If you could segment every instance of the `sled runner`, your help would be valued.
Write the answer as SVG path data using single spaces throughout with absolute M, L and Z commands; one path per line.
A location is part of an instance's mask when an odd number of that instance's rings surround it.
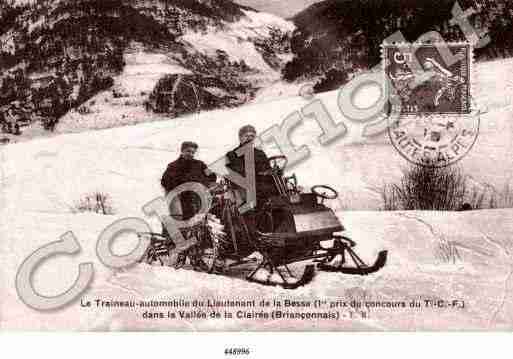
M 139 234 L 143 236 L 150 236 L 150 245 L 143 260 L 149 263 L 158 262 L 163 265 L 166 261 L 161 257 L 177 257 L 174 263 L 175 267 L 181 267 L 188 260 L 194 270 L 210 273 L 229 275 L 230 269 L 235 267 L 252 266 L 246 280 L 265 285 L 280 286 L 287 289 L 294 289 L 307 284 L 314 278 L 316 268 L 321 271 L 336 272 L 354 275 L 368 275 L 377 271 L 385 266 L 387 259 L 387 251 L 381 251 L 372 265 L 368 265 L 355 253 L 356 242 L 339 234 L 345 229 L 333 211 L 323 201 L 336 199 L 339 193 L 327 186 L 314 186 L 309 193 L 303 193 L 298 186 L 296 176 L 284 177 L 283 172 L 287 162 L 285 156 L 277 156 L 269 159 L 272 170 L 272 178 L 278 194 L 271 197 L 248 213 L 241 214 L 234 190 L 229 182 L 225 181 L 213 191 L 214 205 L 210 212 L 196 225 L 185 230 L 184 235 L 190 245 L 182 244 L 182 250 L 177 249 L 172 239 L 162 235 L 147 233 Z

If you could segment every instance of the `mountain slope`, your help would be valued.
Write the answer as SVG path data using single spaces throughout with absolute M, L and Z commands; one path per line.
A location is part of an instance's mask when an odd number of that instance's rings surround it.
M 279 77 L 281 69 L 287 60 L 289 34 L 294 28 L 293 24 L 272 15 L 259 13 L 248 7 L 238 5 L 229 0 L 80 0 L 73 2 L 41 0 L 33 4 L 7 8 L 0 13 L 2 26 L 0 36 L 0 68 L 4 74 L 1 79 L 2 94 L 0 101 L 1 113 L 8 117 L 8 109 L 13 108 L 19 122 L 33 121 L 36 114 L 43 118 L 48 128 L 53 129 L 57 119 L 73 108 L 77 108 L 93 96 L 104 90 L 113 90 L 118 98 L 136 91 L 118 77 L 128 72 L 133 73 L 131 58 L 136 54 L 158 59 L 171 67 L 158 66 L 154 74 L 148 65 L 144 71 L 151 78 L 144 90 L 139 93 L 146 101 L 159 80 L 166 75 L 175 73 L 173 69 L 182 68 L 177 72 L 196 75 L 186 80 L 213 99 L 197 103 L 201 110 L 203 103 L 212 102 L 214 107 L 233 106 L 240 105 L 252 97 L 256 89 Z M 151 102 L 146 108 L 175 116 L 188 112 L 187 108 L 162 108 Z M 221 84 L 219 89 L 203 89 L 210 82 L 214 79 Z M 12 120 L 0 118 L 5 125 Z M 167 97 L 156 92 L 155 97 Z
M 385 39 L 397 31 L 401 31 L 407 41 L 413 42 L 421 35 L 430 31 L 438 31 L 446 41 L 461 41 L 466 39 L 458 27 L 449 25 L 449 20 L 453 18 L 451 11 L 455 2 L 451 0 L 434 1 L 428 0 L 410 1 L 406 0 L 353 1 L 345 0 L 326 0 L 312 5 L 295 16 L 293 20 L 297 27 L 292 40 L 292 47 L 295 57 L 284 69 L 284 78 L 290 81 L 303 78 L 325 78 L 318 86 L 318 90 L 327 90 L 334 89 L 344 83 L 356 72 L 371 68 L 380 62 L 380 46 Z M 458 2 L 464 10 L 473 7 L 481 10 L 478 14 L 470 17 L 471 24 L 480 31 L 487 29 L 492 41 L 487 47 L 475 51 L 477 60 L 481 60 L 513 56 L 513 43 L 509 34 L 513 28 L 513 4 L 509 1 L 480 1 L 466 0 Z

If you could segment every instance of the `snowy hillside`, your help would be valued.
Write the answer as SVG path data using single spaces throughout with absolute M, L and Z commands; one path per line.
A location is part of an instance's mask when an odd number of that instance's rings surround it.
M 478 211 L 467 213 L 422 213 L 353 212 L 346 209 L 378 209 L 382 203 L 374 188 L 400 177 L 400 169 L 408 164 L 388 142 L 385 136 L 370 140 L 362 140 L 360 127 L 346 121 L 338 113 L 335 92 L 319 95 L 336 121 L 345 121 L 349 127 L 349 136 L 328 146 L 321 148 L 316 139 L 321 133 L 313 120 L 307 120 L 292 133 L 292 140 L 296 145 L 305 144 L 311 148 L 311 158 L 293 168 L 301 185 L 328 184 L 340 191 L 340 199 L 332 203 L 351 236 L 358 242 L 362 258 L 370 262 L 383 248 L 389 251 L 389 262 L 383 270 L 364 279 L 340 274 L 319 273 L 309 285 L 292 292 L 247 283 L 240 279 L 243 273 L 233 273 L 233 277 L 211 276 L 190 271 L 140 265 L 123 272 L 113 272 L 104 268 L 95 255 L 95 243 L 100 232 L 117 219 L 142 215 L 141 207 L 161 194 L 159 179 L 167 164 L 177 157 L 179 144 L 186 139 L 200 143 L 199 158 L 208 163 L 214 161 L 236 145 L 237 130 L 244 124 L 253 123 L 262 131 L 309 103 L 304 98 L 296 97 L 228 110 L 217 110 L 170 120 L 89 132 L 69 117 L 62 124 L 66 130 L 78 132 L 2 146 L 2 189 L 0 258 L 2 262 L 0 280 L 0 329 L 33 329 L 131 330 L 138 329 L 234 330 L 239 329 L 269 330 L 278 328 L 319 330 L 446 329 L 512 329 L 513 310 L 512 295 L 513 212 L 509 210 Z M 35 272 L 36 286 L 47 295 L 54 295 L 64 290 L 75 279 L 77 263 L 92 261 L 96 271 L 93 285 L 85 298 L 138 299 L 176 298 L 190 296 L 229 298 L 235 296 L 261 298 L 278 297 L 300 299 L 322 297 L 335 300 L 353 295 L 378 300 L 398 300 L 420 298 L 465 300 L 466 308 L 460 311 L 434 310 L 420 313 L 407 309 L 403 313 L 371 310 L 369 319 L 333 322 L 321 321 L 306 326 L 298 321 L 145 321 L 136 313 L 120 309 L 100 310 L 82 309 L 77 302 L 64 310 L 50 313 L 37 313 L 24 306 L 17 297 L 13 283 L 17 268 L 28 255 L 43 245 L 56 240 L 69 229 L 74 232 L 83 249 L 78 257 L 57 257 Z M 513 178 L 513 131 L 512 86 L 513 60 L 477 64 L 477 101 L 486 113 L 482 116 L 480 136 L 472 152 L 459 163 L 476 181 L 489 183 L 499 188 Z M 73 206 L 90 191 L 103 191 L 111 196 L 115 215 L 73 214 Z M 133 56 L 128 63 L 138 71 L 126 73 L 125 80 L 144 72 L 144 63 L 162 62 L 163 57 Z M 108 108 L 95 115 L 99 119 L 123 124 L 122 111 L 116 114 L 113 107 L 98 99 L 97 104 Z M 134 245 L 135 238 L 115 244 L 115 251 L 121 255 Z M 268 154 L 277 154 L 277 149 L 271 144 L 264 144 Z M 148 219 L 157 232 L 160 228 L 154 219 Z M 449 250 L 454 255 L 448 261 L 444 254 Z
M 58 118 L 73 113 L 89 114 L 94 111 L 95 95 L 104 100 L 103 92 L 111 93 L 117 99 L 113 105 L 129 105 L 133 112 L 147 111 L 147 116 L 157 113 L 169 118 L 201 110 L 239 106 L 250 101 L 258 90 L 280 79 L 282 69 L 291 58 L 290 37 L 295 25 L 274 15 L 262 13 L 228 0 L 203 1 L 199 0 L 80 0 L 71 3 L 51 0 L 45 0 L 0 12 L 0 68 L 2 72 L 0 79 L 0 115 L 6 113 L 13 105 L 22 127 L 28 122 L 34 125 L 22 130 L 22 137 L 6 135 L 12 141 L 41 135 L 40 126 L 53 131 Z M 193 106 L 183 105 L 177 97 L 188 97 L 192 87 L 198 95 Z M 156 91 L 157 84 L 162 80 L 175 90 L 170 92 L 166 88 Z M 170 84 L 169 75 L 181 74 L 180 80 L 172 79 Z M 5 125 L 4 116 L 0 116 L 0 124 Z M 94 123 L 88 128 L 99 128 Z M 109 122 L 100 127 L 110 127 Z
M 337 91 L 316 95 L 321 98 L 336 121 L 344 121 L 350 130 L 347 136 L 326 147 L 320 147 L 316 139 L 320 130 L 314 121 L 308 119 L 292 133 L 292 141 L 298 145 L 307 144 L 311 151 L 311 159 L 293 169 L 308 186 L 323 182 L 333 184 L 342 194 L 342 200 L 338 208 L 361 209 L 378 209 L 382 200 L 375 190 L 383 184 L 398 178 L 401 174 L 400 170 L 408 164 L 389 143 L 387 135 L 369 139 L 361 138 L 362 126 L 342 118 L 337 106 Z M 118 146 L 111 137 L 119 137 L 121 142 L 130 133 L 130 140 L 125 151 L 135 151 L 142 148 L 162 163 L 175 156 L 180 142 L 186 137 L 201 144 L 200 157 L 206 161 L 213 161 L 236 144 L 236 135 L 239 125 L 252 122 L 261 131 L 281 122 L 290 114 L 308 104 L 307 100 L 298 96 L 280 98 L 279 93 L 291 95 L 290 88 L 276 86 L 274 90 L 277 97 L 261 95 L 265 102 L 248 105 L 233 110 L 204 112 L 179 119 L 130 128 L 107 131 L 104 147 Z M 513 130 L 511 123 L 503 119 L 511 117 L 513 93 L 512 60 L 476 64 L 476 92 L 478 104 L 484 113 L 481 117 L 480 135 L 474 149 L 460 163 L 467 173 L 472 175 L 477 182 L 490 184 L 499 189 L 513 179 L 513 165 L 511 156 L 513 139 Z M 103 128 L 143 122 L 165 120 L 165 117 L 149 116 L 141 109 L 136 109 L 120 100 L 112 99 L 110 92 L 97 96 L 92 115 L 71 114 L 63 119 L 57 130 L 61 132 L 81 132 L 90 128 Z M 152 177 L 146 175 L 145 181 L 155 188 L 162 164 L 151 169 Z M 211 138 L 209 129 L 215 128 L 221 124 L 228 137 Z M 273 143 L 265 145 L 270 153 L 277 153 Z M 312 174 L 310 163 L 314 163 L 320 169 Z M 104 132 L 83 135 L 97 137 Z M 42 140 L 40 146 L 47 146 L 46 141 Z M 498 168 L 495 163 L 505 164 Z M 371 98 L 362 100 L 373 102 Z

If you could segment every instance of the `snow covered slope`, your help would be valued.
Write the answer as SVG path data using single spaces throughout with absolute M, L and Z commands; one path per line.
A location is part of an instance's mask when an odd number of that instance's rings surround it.
M 294 168 L 302 185 L 327 184 L 341 191 L 341 199 L 332 203 L 351 235 L 358 243 L 363 258 L 371 262 L 379 250 L 387 249 L 390 253 L 390 262 L 381 272 L 366 278 L 359 278 L 336 274 L 320 273 L 310 285 L 292 292 L 245 283 L 237 272 L 230 278 L 142 265 L 117 274 L 104 268 L 95 255 L 95 242 L 103 229 L 117 219 L 142 215 L 141 207 L 161 194 L 159 181 L 167 163 L 177 158 L 179 145 L 183 140 L 194 140 L 200 144 L 199 158 L 207 162 L 214 161 L 235 146 L 238 128 L 247 123 L 255 124 L 260 132 L 279 122 L 309 102 L 299 97 L 261 104 L 248 105 L 238 109 L 213 111 L 183 118 L 104 130 L 64 134 L 1 147 L 2 165 L 0 268 L 0 328 L 109 330 L 160 329 L 212 330 L 289 328 L 354 330 L 367 329 L 512 329 L 511 276 L 513 226 L 511 210 L 482 211 L 469 213 L 412 213 L 350 212 L 343 209 L 378 209 L 381 202 L 374 187 L 398 178 L 401 167 L 408 165 L 384 137 L 365 142 L 361 139 L 360 130 L 338 114 L 335 92 L 321 95 L 335 121 L 345 121 L 350 131 L 348 136 L 323 148 L 316 139 L 322 132 L 313 120 L 306 119 L 292 134 L 292 141 L 297 145 L 307 144 L 312 157 Z M 343 298 L 352 294 L 377 299 L 398 300 L 422 297 L 465 300 L 467 307 L 460 311 L 436 310 L 419 313 L 407 309 L 403 314 L 381 310 L 371 311 L 371 319 L 333 322 L 315 322 L 305 327 L 302 322 L 222 321 L 145 321 L 135 312 L 114 309 L 99 311 L 82 308 L 76 303 L 61 311 L 39 314 L 24 306 L 17 298 L 13 283 L 17 268 L 28 255 L 43 245 L 56 240 L 69 229 L 74 232 L 83 248 L 81 254 L 73 258 L 58 256 L 35 272 L 36 286 L 47 295 L 54 295 L 64 290 L 75 280 L 77 263 L 92 261 L 97 274 L 87 298 L 170 298 L 197 295 L 204 297 L 240 297 Z M 513 110 L 510 99 L 513 60 L 478 64 L 478 100 L 488 111 L 483 117 L 480 137 L 472 152 L 460 163 L 476 180 L 500 186 L 511 179 L 513 174 L 513 131 L 511 121 Z M 92 191 L 103 191 L 111 196 L 116 215 L 74 214 L 72 209 L 83 196 Z M 120 254 L 129 250 L 135 239 L 131 237 L 114 248 Z M 443 259 L 448 250 L 453 254 L 455 247 L 458 253 L 454 261 Z M 273 144 L 264 144 L 268 154 L 278 153 Z M 148 219 L 156 231 L 160 229 L 154 219 Z
M 257 90 L 281 78 L 281 71 L 291 56 L 290 39 L 294 24 L 271 14 L 260 13 L 251 8 L 237 4 L 229 0 L 83 0 L 71 2 L 46 0 L 14 9 L 1 19 L 3 25 L 0 30 L 0 86 L 5 93 L 0 100 L 0 114 L 7 110 L 6 105 L 13 104 L 23 107 L 33 124 L 31 128 L 23 128 L 23 137 L 6 135 L 12 141 L 41 136 L 40 123 L 53 117 L 60 118 L 67 115 L 82 122 L 81 126 L 89 128 L 111 127 L 113 123 L 107 119 L 98 123 L 86 116 L 80 117 L 76 111 L 97 113 L 97 94 L 102 102 L 107 100 L 105 92 L 116 92 L 116 100 L 110 102 L 110 107 L 118 116 L 128 118 L 134 112 L 138 114 L 152 106 L 145 106 L 158 81 L 166 76 L 175 74 L 194 75 L 194 86 L 209 93 L 202 96 L 201 109 L 235 107 L 250 101 Z M 154 104 L 153 111 L 174 117 L 195 111 L 190 109 L 162 108 Z M 41 120 L 33 116 L 35 105 L 47 102 L 51 104 Z M 158 94 L 159 98 L 169 99 L 169 94 Z M 177 86 L 179 94 L 188 92 Z M 130 118 L 123 123 L 135 123 Z M 213 102 L 210 93 L 218 100 Z
M 76 147 L 75 141 L 98 141 L 103 144 L 98 150 L 104 157 L 108 151 L 104 148 L 128 146 L 123 151 L 132 153 L 137 157 L 146 155 L 137 150 L 143 148 L 145 153 L 154 156 L 155 160 L 151 172 L 145 174 L 143 181 L 154 191 L 158 186 L 157 179 L 164 163 L 177 155 L 177 149 L 182 140 L 189 139 L 194 140 L 201 144 L 200 157 L 207 162 L 215 160 L 236 144 L 238 127 L 251 122 L 261 132 L 275 124 L 279 124 L 294 111 L 299 111 L 310 102 L 298 96 L 280 98 L 278 92 L 276 97 L 265 97 L 265 102 L 247 105 L 237 109 L 205 112 L 165 122 L 142 124 L 136 128 L 115 129 L 104 132 L 93 132 L 82 136 L 58 139 Z M 348 128 L 348 135 L 327 146 L 320 146 L 316 138 L 322 134 L 315 121 L 304 118 L 303 123 L 291 133 L 291 139 L 296 146 L 305 144 L 310 147 L 311 155 L 310 159 L 292 169 L 302 178 L 302 182 L 309 186 L 321 183 L 329 183 L 341 192 L 341 201 L 336 208 L 363 209 L 376 209 L 381 207 L 381 199 L 376 188 L 400 178 L 401 169 L 409 165 L 390 144 L 386 135 L 371 139 L 361 139 L 362 126 L 343 118 L 337 106 L 337 91 L 317 95 L 325 104 L 335 121 L 343 121 Z M 458 163 L 476 182 L 491 184 L 499 190 L 513 178 L 513 124 L 505 119 L 512 118 L 513 78 L 513 59 L 476 64 L 476 96 L 479 107 L 485 112 L 481 117 L 480 135 L 474 149 Z M 138 123 L 164 120 L 165 118 L 146 114 L 142 107 L 137 108 L 125 103 L 125 99 L 113 99 L 110 91 L 96 96 L 92 114 L 86 115 L 71 114 L 63 119 L 57 128 L 58 132 L 80 132 L 90 128 L 102 128 Z M 53 147 L 54 142 L 41 139 L 36 148 Z M 265 146 L 269 153 L 277 153 L 276 145 L 268 142 Z M 223 136 L 212 137 L 211 132 L 219 127 L 223 127 Z M 310 171 L 313 163 L 318 171 Z M 373 102 L 373 98 L 367 98 L 363 101 Z M 287 89 L 283 89 L 283 96 L 287 95 Z M 96 140 L 84 140 L 92 137 Z
M 232 61 L 245 61 L 248 66 L 263 73 L 272 73 L 276 78 L 280 78 L 280 73 L 271 67 L 265 60 L 261 52 L 258 51 L 254 43 L 256 39 L 267 39 L 271 37 L 273 29 L 278 29 L 283 32 L 291 32 L 296 28 L 293 24 L 274 15 L 247 10 L 242 10 L 245 16 L 241 18 L 238 22 L 229 23 L 220 31 L 216 31 L 215 29 L 205 32 L 188 31 L 182 36 L 182 40 L 193 45 L 195 49 L 206 54 L 213 56 L 220 50 L 226 52 Z
M 70 215 L 34 212 L 18 217 L 9 216 L 9 232 L 2 242 L 2 292 L 0 329 L 123 331 L 124 330 L 344 330 L 512 330 L 513 310 L 512 241 L 513 225 L 511 209 L 470 213 L 429 213 L 348 212 L 339 214 L 352 237 L 358 241 L 360 254 L 366 261 L 374 258 L 379 250 L 389 249 L 389 261 L 386 267 L 374 275 L 361 277 L 319 272 L 310 285 L 291 291 L 245 282 L 242 278 L 248 271 L 231 271 L 229 277 L 204 274 L 185 269 L 177 270 L 166 267 L 140 265 L 124 271 L 113 272 L 105 269 L 93 253 L 97 234 L 114 219 L 91 215 Z M 84 249 L 77 258 L 58 257 L 49 262 L 36 272 L 36 287 L 48 295 L 56 295 L 75 279 L 77 263 L 91 261 L 95 267 L 95 281 L 83 298 L 84 303 L 88 300 L 189 300 L 286 299 L 300 301 L 323 299 L 334 302 L 355 299 L 367 302 L 390 302 L 434 300 L 464 301 L 465 309 L 432 308 L 421 310 L 409 307 L 400 309 L 372 308 L 366 310 L 368 317 L 338 320 L 242 320 L 174 319 L 154 320 L 142 318 L 145 309 L 109 308 L 82 308 L 78 301 L 64 309 L 47 313 L 39 313 L 25 307 L 16 296 L 13 283 L 16 267 L 34 249 L 56 239 L 62 232 L 72 229 Z M 458 253 L 455 261 L 442 259 L 448 245 L 452 246 Z M 301 311 L 296 308 L 287 308 L 291 312 Z M 152 312 L 164 309 L 148 309 Z

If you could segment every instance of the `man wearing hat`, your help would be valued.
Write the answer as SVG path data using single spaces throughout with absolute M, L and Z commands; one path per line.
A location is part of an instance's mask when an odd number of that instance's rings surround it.
M 180 157 L 175 161 L 170 163 L 167 168 L 162 177 L 161 184 L 167 194 L 180 185 L 191 182 L 200 183 L 206 186 L 216 181 L 217 177 L 216 174 L 210 171 L 205 163 L 199 160 L 193 159 L 198 149 L 198 144 L 187 141 L 182 143 Z M 187 220 L 193 217 L 199 210 L 201 205 L 199 196 L 192 192 L 183 192 L 179 197 L 182 210 L 182 219 Z M 178 213 L 170 213 L 173 215 Z
M 256 176 L 256 187 L 257 207 L 263 206 L 265 199 L 277 194 L 277 191 L 271 176 L 271 169 L 267 155 L 261 149 L 254 147 L 255 174 Z M 235 152 L 243 146 L 254 141 L 256 138 L 257 133 L 255 127 L 247 125 L 239 129 L 239 139 L 240 145 L 226 155 L 229 161 L 227 167 L 245 177 L 245 163 L 244 156 L 240 156 Z

